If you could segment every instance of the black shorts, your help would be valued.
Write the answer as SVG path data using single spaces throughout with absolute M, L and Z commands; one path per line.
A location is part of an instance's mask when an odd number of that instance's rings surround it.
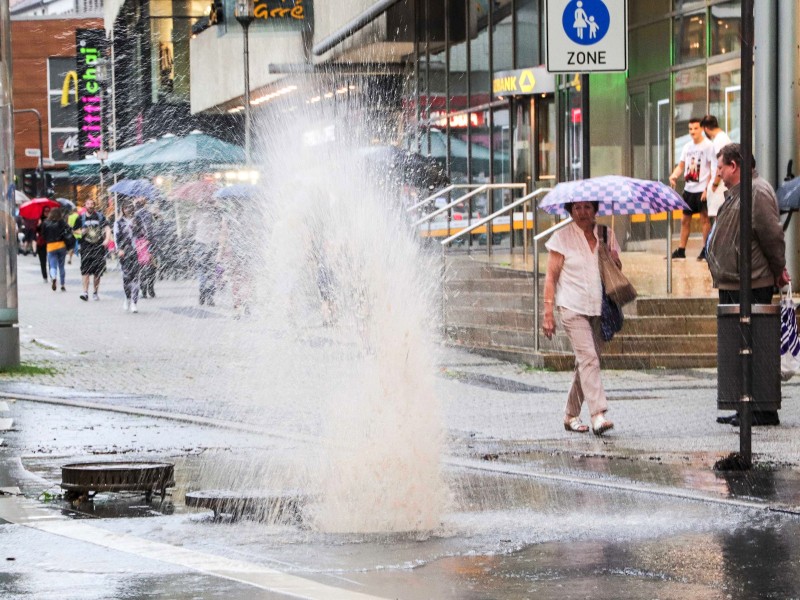
M 683 209 L 683 215 L 691 215 L 703 212 L 707 212 L 707 202 L 702 200 L 701 200 L 703 193 L 699 192 L 695 193 L 684 191 L 683 194 L 683 199 L 689 207 L 689 209 Z
M 81 245 L 81 263 L 80 267 L 81 275 L 91 275 L 99 277 L 104 274 L 106 267 L 106 255 L 107 251 L 105 247 L 102 243 L 98 244 L 85 243 Z

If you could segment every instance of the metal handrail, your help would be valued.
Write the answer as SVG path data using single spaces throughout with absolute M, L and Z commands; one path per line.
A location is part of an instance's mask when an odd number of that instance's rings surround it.
M 488 190 L 489 188 L 488 183 L 460 197 L 446 205 L 426 215 L 414 223 L 413 226 L 416 227 L 434 219 L 434 218 L 443 213 L 447 212 L 454 207 L 462 203 L 472 197 Z
M 451 184 L 445 188 L 436 192 L 432 195 L 418 202 L 407 209 L 407 212 L 413 212 L 443 195 L 447 194 L 456 189 L 473 189 L 483 184 Z
M 534 291 L 533 295 L 534 307 L 534 352 L 540 352 L 540 338 L 539 297 L 539 258 L 538 245 L 540 240 L 551 235 L 564 227 L 573 221 L 572 216 L 558 223 L 533 237 L 533 242 L 534 246 L 533 250 L 534 256 L 533 263 L 533 283 Z
M 446 246 L 450 244 L 457 239 L 470 233 L 474 230 L 517 207 L 528 202 L 536 196 L 550 190 L 548 188 L 537 190 L 502 208 L 453 235 L 441 241 L 441 245 Z

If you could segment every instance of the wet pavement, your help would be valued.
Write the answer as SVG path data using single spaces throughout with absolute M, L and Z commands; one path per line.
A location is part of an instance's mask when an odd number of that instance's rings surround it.
M 306 452 L 320 433 L 313 406 L 302 401 L 314 387 L 296 376 L 281 393 L 259 379 L 270 363 L 269 349 L 240 348 L 258 322 L 232 323 L 224 298 L 201 316 L 195 309 L 192 282 L 163 282 L 158 299 L 143 302 L 139 316 L 121 313 L 118 274 L 111 272 L 100 303 L 80 303 L 76 294 L 54 295 L 35 278 L 38 265 L 21 257 L 20 303 L 23 362 L 53 369 L 53 374 L 1 376 L 0 394 L 7 405 L 0 418 L 13 419 L 0 448 L 0 508 L 0 597 L 18 599 L 65 598 L 79 589 L 83 598 L 402 598 L 406 599 L 639 598 L 800 598 L 800 382 L 785 384 L 781 426 L 754 428 L 755 470 L 744 474 L 720 474 L 710 468 L 719 457 L 738 449 L 738 429 L 715 423 L 715 371 L 707 370 L 604 373 L 616 428 L 604 438 L 566 433 L 560 421 L 570 374 L 543 372 L 442 348 L 437 358 L 435 386 L 445 427 L 443 473 L 451 498 L 438 526 L 427 532 L 398 534 L 323 533 L 315 529 L 246 521 L 214 521 L 210 511 L 186 508 L 184 494 L 212 483 L 211 462 L 237 468 L 258 457 L 268 457 L 273 476 Z M 157 497 L 147 504 L 140 493 L 98 494 L 93 502 L 69 503 L 59 497 L 60 469 L 65 463 L 100 460 L 157 460 L 175 463 L 176 483 L 163 503 Z M 308 366 L 328 360 L 329 333 L 321 328 L 299 332 L 296 344 Z M 273 339 L 269 328 L 256 331 L 265 340 Z M 226 360 L 208 360 L 209 347 Z M 75 289 L 72 270 L 67 285 Z

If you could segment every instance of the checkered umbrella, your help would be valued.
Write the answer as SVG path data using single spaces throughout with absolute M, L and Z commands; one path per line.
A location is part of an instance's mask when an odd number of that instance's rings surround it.
M 539 206 L 551 214 L 569 215 L 563 205 L 567 203 L 600 201 L 598 216 L 634 214 L 653 214 L 689 208 L 680 196 L 672 188 L 658 181 L 643 180 L 620 176 L 604 176 L 582 180 L 560 183 L 547 194 Z

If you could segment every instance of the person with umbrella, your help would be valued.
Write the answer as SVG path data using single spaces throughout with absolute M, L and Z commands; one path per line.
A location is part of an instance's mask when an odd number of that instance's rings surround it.
M 43 235 L 44 225 L 51 210 L 51 207 L 47 206 L 42 211 L 42 216 L 37 226 L 36 233 L 36 251 L 39 259 L 42 276 L 45 283 L 48 283 L 48 273 L 49 271 L 47 255 L 47 243 L 46 243 Z
M 90 278 L 93 278 L 93 300 L 99 300 L 99 290 L 100 282 L 106 268 L 106 257 L 107 249 L 111 241 L 111 229 L 105 216 L 96 210 L 94 199 L 87 199 L 84 206 L 86 210 L 75 223 L 75 230 L 81 233 L 82 245 L 80 270 L 81 270 L 83 290 L 80 299 L 87 302 L 89 298 L 89 288 Z
M 564 426 L 567 431 L 581 433 L 589 431 L 589 427 L 580 422 L 580 414 L 584 400 L 588 403 L 593 434 L 601 435 L 615 426 L 606 417 L 608 405 L 600 374 L 600 355 L 603 342 L 600 331 L 600 318 L 603 292 L 598 259 L 598 252 L 601 238 L 595 220 L 600 203 L 596 201 L 567 202 L 564 207 L 574 221 L 556 232 L 545 245 L 549 251 L 544 291 L 543 333 L 550 340 L 556 331 L 555 309 L 558 308 L 562 324 L 570 340 L 575 356 L 575 372 L 565 409 Z M 612 230 L 608 230 L 608 247 L 614 260 L 619 263 L 619 247 Z

